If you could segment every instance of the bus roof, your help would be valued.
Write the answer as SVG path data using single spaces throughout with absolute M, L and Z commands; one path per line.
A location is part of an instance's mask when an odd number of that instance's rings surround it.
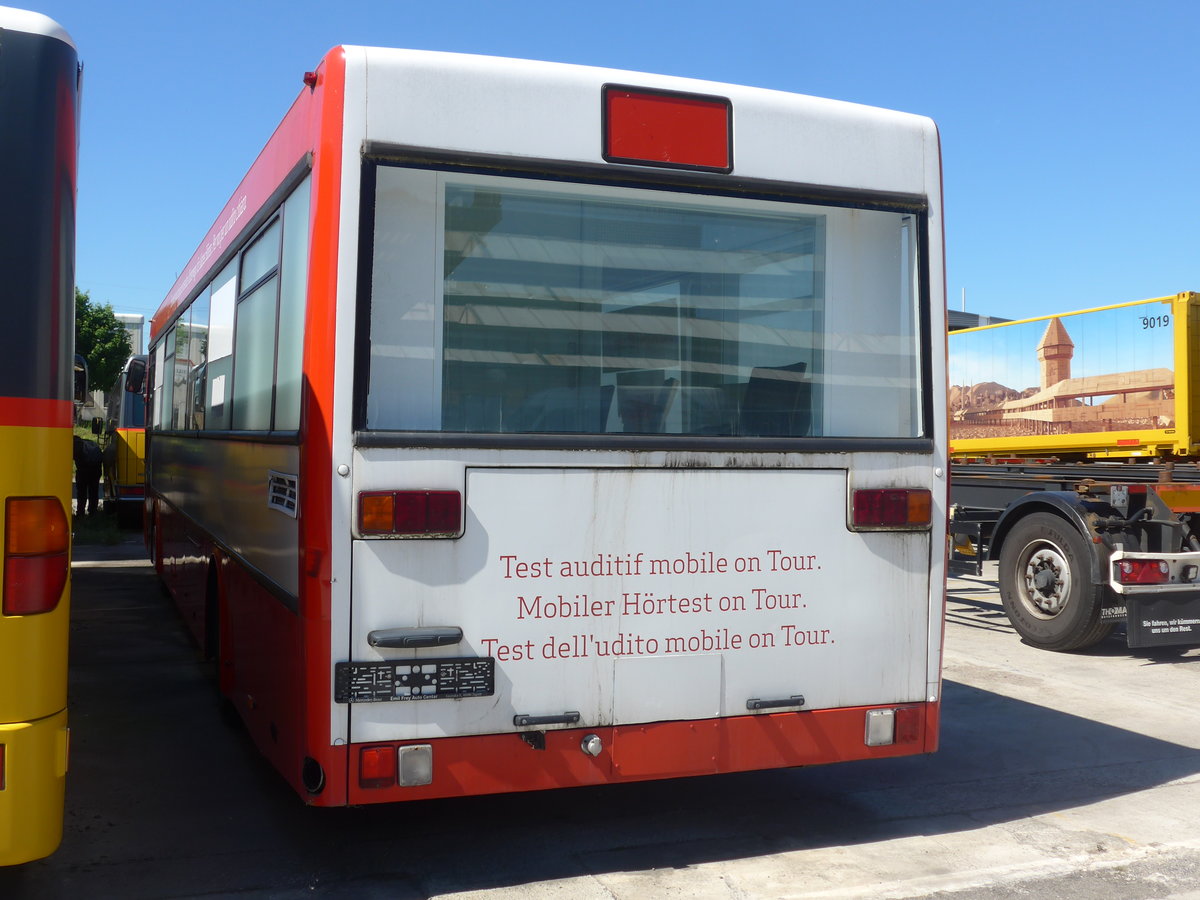
M 0 28 L 7 30 L 18 31 L 58 39 L 75 49 L 76 46 L 67 31 L 54 20 L 40 13 L 0 5 Z

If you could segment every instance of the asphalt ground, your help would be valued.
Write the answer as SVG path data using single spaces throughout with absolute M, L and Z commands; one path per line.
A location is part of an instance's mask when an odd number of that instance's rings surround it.
M 257 753 L 240 727 L 223 717 L 210 668 L 197 655 L 133 536 L 113 547 L 79 546 L 74 561 L 70 704 L 72 751 L 63 845 L 51 858 L 0 871 L 0 898 L 433 898 L 740 898 L 1089 898 L 1200 898 L 1200 650 L 1127 651 L 1118 635 L 1084 654 L 1051 654 L 1024 646 L 1006 623 L 990 579 L 954 580 L 948 595 L 941 750 L 933 756 L 641 784 L 334 810 L 307 808 Z

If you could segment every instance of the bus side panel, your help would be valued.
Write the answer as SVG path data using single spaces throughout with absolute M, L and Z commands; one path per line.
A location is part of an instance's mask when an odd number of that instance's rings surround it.
M 160 433 L 154 435 L 151 445 L 154 491 L 166 505 L 184 511 L 213 542 L 243 560 L 277 586 L 282 594 L 294 597 L 298 594 L 298 573 L 297 518 L 270 505 L 272 473 L 295 477 L 299 466 L 299 447 L 288 444 L 209 440 Z M 179 552 L 190 552 L 180 545 Z
M 262 442 L 209 440 L 173 434 L 155 434 L 151 442 L 153 489 L 158 496 L 158 535 L 162 556 L 160 571 L 197 643 L 209 655 L 218 654 L 221 688 L 238 710 L 258 746 L 300 793 L 304 730 L 302 645 L 296 588 L 298 580 L 297 519 L 270 504 L 271 473 L 296 474 L 300 449 L 293 445 Z M 209 602 L 210 567 L 216 562 L 217 605 Z
M 304 744 L 303 663 L 300 618 L 281 603 L 280 599 L 235 559 L 223 556 L 219 569 L 222 646 L 219 659 L 222 689 L 240 714 L 261 753 L 271 761 L 300 795 L 305 796 L 301 775 L 305 753 Z
M 300 781 L 304 708 L 298 690 L 302 677 L 299 618 L 257 577 L 235 558 L 213 546 L 196 525 L 167 504 L 160 504 L 159 527 L 162 551 L 161 575 L 191 635 L 206 656 L 217 658 L 219 690 L 234 704 L 260 751 L 276 765 L 298 792 L 304 792 Z M 216 588 L 215 606 L 209 604 L 209 583 Z M 215 579 L 210 583 L 210 567 Z
M 207 572 L 211 553 L 207 540 L 199 529 L 170 504 L 159 504 L 158 539 L 161 554 L 157 562 L 159 574 L 172 597 L 180 615 L 196 643 L 207 655 L 212 649 L 207 646 L 208 627 L 206 603 Z

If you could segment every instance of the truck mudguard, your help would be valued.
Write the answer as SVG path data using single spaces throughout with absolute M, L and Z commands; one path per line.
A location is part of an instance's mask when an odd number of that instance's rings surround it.
M 1119 515 L 1118 511 L 1108 504 L 1067 491 L 1040 491 L 1027 494 L 1013 501 L 1002 513 L 997 521 L 988 549 L 988 559 L 999 560 L 1001 549 L 1008 534 L 1019 520 L 1033 512 L 1051 512 L 1070 522 L 1099 552 L 1091 554 L 1090 577 L 1093 584 L 1108 584 L 1107 566 L 1108 548 L 1103 542 L 1098 542 L 1093 524 L 1099 517 L 1109 517 Z

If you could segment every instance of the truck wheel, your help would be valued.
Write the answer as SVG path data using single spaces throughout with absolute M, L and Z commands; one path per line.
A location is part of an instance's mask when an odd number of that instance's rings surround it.
M 1070 523 L 1051 513 L 1033 513 L 1016 524 L 1002 546 L 999 564 L 999 585 L 1003 607 L 1012 625 L 1025 642 L 1042 649 L 1061 651 L 1081 649 L 1099 642 L 1111 632 L 1114 624 L 1100 620 L 1103 588 L 1091 583 L 1090 549 L 1084 538 Z

